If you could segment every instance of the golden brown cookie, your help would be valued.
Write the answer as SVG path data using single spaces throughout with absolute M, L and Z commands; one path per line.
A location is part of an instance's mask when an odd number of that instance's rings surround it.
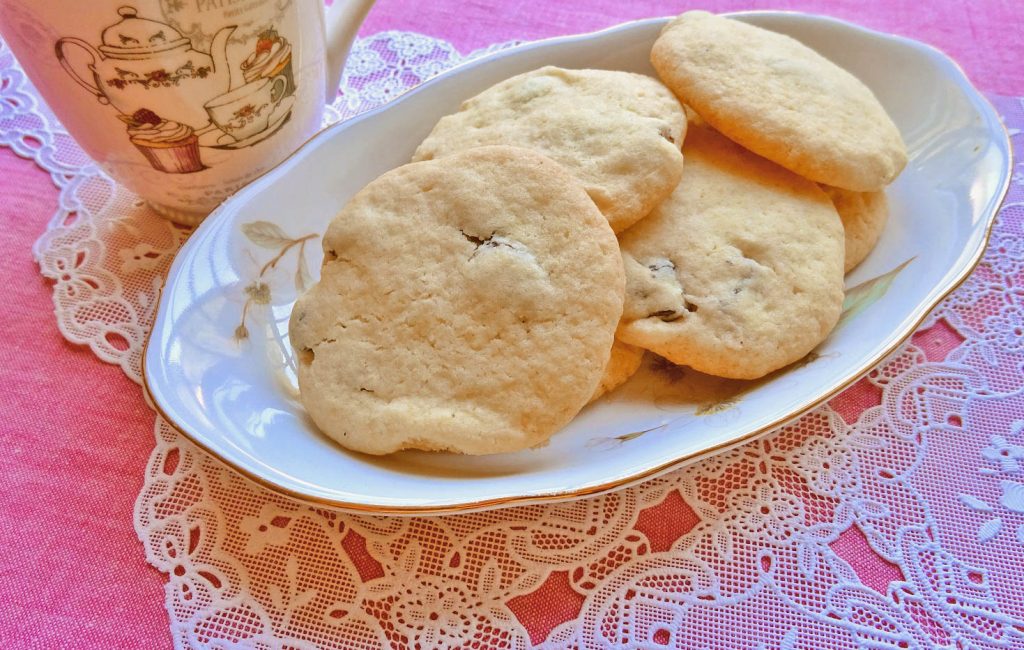
M 302 402 L 320 430 L 346 447 L 375 455 L 409 448 L 483 454 L 518 450 L 541 444 L 564 425 L 589 401 L 604 373 L 623 301 L 623 269 L 614 234 L 581 185 L 557 163 L 533 151 L 503 146 L 475 148 L 434 161 L 409 164 L 382 175 L 356 194 L 330 224 L 323 238 L 325 256 L 319 282 L 298 299 L 290 319 L 290 338 L 299 359 L 298 376 Z
M 664 83 L 715 129 L 746 148 L 802 176 L 818 182 L 855 191 L 877 191 L 895 179 L 907 162 L 907 151 L 899 131 L 871 90 L 853 75 L 793 38 L 736 20 L 700 11 L 684 12 L 666 26 L 652 48 L 651 61 Z
M 845 235 L 845 273 L 849 272 L 864 260 L 875 246 L 884 229 L 888 219 L 888 203 L 884 191 L 872 192 L 855 192 L 827 186 L 821 188 L 829 195 L 843 223 Z
M 471 147 L 490 144 L 507 144 L 535 149 L 564 165 L 579 180 L 617 233 L 646 215 L 672 191 L 682 175 L 681 145 L 686 125 L 682 107 L 669 90 L 652 77 L 626 72 L 602 70 L 569 70 L 549 66 L 509 78 L 463 103 L 458 112 L 442 118 L 412 157 L 414 161 L 433 159 Z
M 605 394 L 609 393 L 627 381 L 639 368 L 643 359 L 644 349 L 624 343 L 616 339 L 612 345 L 610 359 L 598 386 L 591 398 L 591 402 L 595 401 Z
M 651 350 L 677 364 L 685 364 L 701 372 L 729 378 L 754 379 L 802 358 L 824 339 L 837 322 L 843 300 L 843 231 L 838 215 L 825 193 L 816 185 L 742 148 L 709 129 L 692 126 L 683 147 L 687 162 L 685 178 L 669 199 L 620 238 L 627 280 L 626 304 L 617 336 L 625 342 Z

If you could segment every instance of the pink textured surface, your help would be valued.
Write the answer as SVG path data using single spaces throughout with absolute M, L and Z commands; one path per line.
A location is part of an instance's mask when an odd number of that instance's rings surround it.
M 2 412 L 0 419 L 0 475 L 4 476 L 0 502 L 0 646 L 41 648 L 76 647 L 167 647 L 170 642 L 160 574 L 146 564 L 132 525 L 132 506 L 142 482 L 142 469 L 152 447 L 152 416 L 137 387 L 116 367 L 101 363 L 90 351 L 67 344 L 55 325 L 49 285 L 39 275 L 29 250 L 55 205 L 56 192 L 47 174 L 5 149 L 0 149 L 0 173 L 4 194 L 0 206 L 0 283 L 5 309 L 0 310 L 0 329 L 8 339 L 0 348 L 0 376 Z
M 880 594 L 885 595 L 891 582 L 903 579 L 903 575 L 897 565 L 882 558 L 870 545 L 865 535 L 855 524 L 841 534 L 831 545 L 834 551 L 849 563 L 863 583 Z
M 54 210 L 54 191 L 47 175 L 5 149 L 0 152 L 0 281 L 5 309 L 0 310 L 0 326 L 8 339 L 0 349 L 0 470 L 5 480 L 0 496 L 0 644 L 4 647 L 165 647 L 170 645 L 160 574 L 147 565 L 131 524 L 131 511 L 152 442 L 152 417 L 138 390 L 119 369 L 99 362 L 90 352 L 66 344 L 54 324 L 50 292 L 31 259 L 30 247 Z M 923 10 L 919 2 L 878 3 L 868 9 L 853 0 L 831 3 L 808 0 L 773 2 L 770 6 L 829 14 L 929 42 L 952 54 L 981 89 L 1002 94 L 1024 94 L 1024 11 L 1016 0 L 964 3 L 945 1 Z M 362 33 L 393 29 L 412 30 L 450 40 L 463 52 L 508 39 L 530 39 L 597 29 L 630 19 L 674 13 L 693 6 L 684 2 L 534 1 L 412 3 L 380 0 Z M 872 553 L 859 531 L 838 539 L 835 550 L 879 590 L 893 578 L 890 565 Z M 655 507 L 637 526 L 661 530 L 651 541 L 661 550 L 693 525 L 693 514 L 680 498 Z M 556 575 L 514 608 L 520 620 L 535 621 L 530 636 L 538 639 L 569 612 L 538 606 L 546 593 L 565 594 L 564 575 Z M 848 394 L 844 408 L 854 418 L 877 399 L 872 391 Z M 766 3 L 708 2 L 702 8 L 726 10 L 769 7 Z M 936 331 L 933 338 L 942 355 L 954 344 L 950 333 Z M 963 426 L 997 427 L 990 414 L 979 413 Z M 371 559 L 359 565 L 366 578 L 376 571 Z M 353 537 L 349 554 L 359 557 L 361 542 Z M 656 527 L 657 520 L 675 522 L 675 528 Z M 1007 422 L 1021 413 L 999 414 Z
M 827 15 L 851 21 L 876 30 L 893 33 L 922 41 L 942 49 L 960 63 L 974 84 L 983 90 L 1006 95 L 1024 94 L 1024 66 L 1020 62 L 1024 46 L 1024 5 L 1018 0 L 977 0 L 969 3 L 943 0 L 925 5 L 915 0 L 872 1 L 852 0 L 708 0 L 704 2 L 673 0 L 635 0 L 628 2 L 613 0 L 564 0 L 557 2 L 542 0 L 476 0 L 409 3 L 402 0 L 378 0 L 364 27 L 364 34 L 390 29 L 416 31 L 447 40 L 464 52 L 511 39 L 530 40 L 566 34 L 597 30 L 630 20 L 676 14 L 689 9 L 703 9 L 716 12 L 752 10 L 791 10 Z

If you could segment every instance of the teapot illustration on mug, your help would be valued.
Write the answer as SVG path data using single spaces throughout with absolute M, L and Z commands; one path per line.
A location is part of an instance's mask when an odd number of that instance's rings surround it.
M 202 106 L 205 102 L 228 91 L 232 82 L 227 56 L 227 44 L 235 26 L 222 27 L 214 36 L 209 54 L 194 50 L 190 41 L 170 26 L 159 22 L 138 17 L 135 7 L 125 6 L 117 10 L 122 20 L 107 27 L 102 33 L 102 44 L 97 49 L 79 38 L 61 38 L 54 46 L 58 60 L 67 73 L 81 86 L 96 95 L 101 103 L 109 103 L 123 115 L 131 115 L 140 109 L 159 110 L 162 117 L 198 128 L 206 125 L 210 121 Z M 78 47 L 89 53 L 93 60 L 88 66 L 92 80 L 73 68 L 66 55 L 66 49 L 72 46 Z
M 103 29 L 98 48 L 77 37 L 60 38 L 54 47 L 59 64 L 75 82 L 118 111 L 118 116 L 127 126 L 129 138 L 154 169 L 169 173 L 189 173 L 207 169 L 201 159 L 200 147 L 234 149 L 254 145 L 276 132 L 290 118 L 291 98 L 296 89 L 291 63 L 291 45 L 272 27 L 257 35 L 255 49 L 242 63 L 239 70 L 231 70 L 226 49 L 236 26 L 224 26 L 214 33 L 208 53 L 194 49 L 191 40 L 166 23 L 140 17 L 135 7 L 123 6 L 117 10 L 120 20 Z M 80 48 L 92 59 L 83 67 L 73 65 L 68 48 Z

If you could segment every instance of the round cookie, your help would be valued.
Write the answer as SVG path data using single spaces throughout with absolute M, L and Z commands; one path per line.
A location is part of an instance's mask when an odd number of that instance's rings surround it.
M 793 38 L 738 21 L 701 11 L 684 12 L 666 26 L 652 48 L 651 61 L 664 83 L 714 128 L 736 142 L 802 176 L 818 182 L 855 191 L 880 190 L 898 175 L 907 162 L 907 152 L 899 131 L 870 89 L 854 76 Z
M 548 66 L 507 79 L 463 103 L 458 112 L 442 118 L 415 152 L 413 161 L 433 159 L 471 147 L 492 144 L 505 144 L 533 148 L 562 164 L 579 180 L 617 233 L 645 216 L 672 191 L 681 178 L 683 164 L 680 149 L 686 127 L 684 111 L 672 93 L 657 80 L 640 74 L 602 70 L 569 70 Z
M 884 191 L 874 192 L 855 192 L 827 186 L 821 188 L 829 195 L 841 219 L 845 234 L 845 263 L 844 272 L 848 273 L 867 257 L 876 244 L 888 220 L 888 203 Z
M 611 355 L 602 377 L 589 402 L 595 401 L 605 394 L 609 393 L 627 381 L 639 368 L 643 359 L 644 349 L 624 343 L 616 339 L 613 343 L 611 350 Z
M 356 194 L 330 224 L 322 240 L 325 256 L 319 282 L 299 298 L 291 315 L 289 336 L 299 358 L 298 377 L 302 402 L 320 430 L 346 447 L 375 455 L 410 448 L 482 454 L 520 450 L 545 442 L 588 402 L 604 372 L 623 303 L 624 276 L 615 235 L 580 185 L 558 163 L 530 150 L 496 146 L 473 149 L 437 161 L 409 164 L 382 175 Z
M 839 318 L 843 299 L 843 231 L 838 215 L 825 193 L 815 184 L 745 150 L 709 129 L 692 126 L 683 147 L 687 162 L 686 178 L 668 200 L 620 238 L 627 279 L 626 302 L 617 338 L 704 373 L 738 379 L 754 379 L 802 358 L 827 336 Z

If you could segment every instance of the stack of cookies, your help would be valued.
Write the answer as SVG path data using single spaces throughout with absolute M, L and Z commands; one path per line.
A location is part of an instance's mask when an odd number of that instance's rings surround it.
M 409 448 L 479 454 L 513 451 L 543 444 L 587 403 L 622 383 L 638 368 L 645 350 L 708 374 L 740 379 L 756 379 L 802 358 L 825 338 L 838 321 L 843 299 L 843 275 L 870 252 L 886 221 L 885 189 L 908 160 L 900 134 L 871 91 L 853 76 L 792 38 L 696 10 L 667 24 L 650 55 L 660 79 L 619 71 L 543 68 L 503 81 L 464 103 L 457 113 L 442 118 L 408 164 L 383 175 L 360 191 L 333 220 L 323 239 L 325 255 L 320 282 L 299 298 L 291 317 L 290 338 L 298 353 L 301 399 L 320 430 L 350 449 L 378 455 Z

